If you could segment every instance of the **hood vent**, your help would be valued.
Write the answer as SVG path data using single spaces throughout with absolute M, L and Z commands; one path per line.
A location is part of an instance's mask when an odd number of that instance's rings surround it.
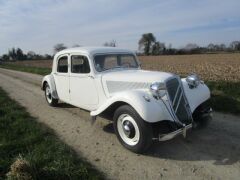
M 111 95 L 111 93 L 115 93 L 117 92 L 129 90 L 142 89 L 148 89 L 150 87 L 151 83 L 147 82 L 132 82 L 116 81 L 106 81 L 106 83 L 108 90 Z

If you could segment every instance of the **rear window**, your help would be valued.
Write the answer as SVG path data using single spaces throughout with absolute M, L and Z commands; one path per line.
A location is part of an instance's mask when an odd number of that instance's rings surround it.
M 68 57 L 66 56 L 62 56 L 64 57 L 59 58 L 58 63 L 57 72 L 63 73 L 67 73 L 68 71 Z

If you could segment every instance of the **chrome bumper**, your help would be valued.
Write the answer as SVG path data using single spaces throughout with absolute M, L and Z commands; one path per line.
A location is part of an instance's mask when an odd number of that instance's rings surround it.
M 188 124 L 190 125 L 185 126 L 182 128 L 167 134 L 161 134 L 160 133 L 159 138 L 155 138 L 155 140 L 164 141 L 166 141 L 172 139 L 177 136 L 181 134 L 182 134 L 185 139 L 186 135 L 187 130 L 188 130 L 192 128 L 192 124 Z

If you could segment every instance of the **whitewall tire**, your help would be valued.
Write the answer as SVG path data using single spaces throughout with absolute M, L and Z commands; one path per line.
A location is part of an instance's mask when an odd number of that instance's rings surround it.
M 57 106 L 58 102 L 58 99 L 53 98 L 52 95 L 50 87 L 48 84 L 49 83 L 46 83 L 45 88 L 45 96 L 47 103 L 51 106 Z
M 132 151 L 136 153 L 142 153 L 146 151 L 150 146 L 152 143 L 152 129 L 151 125 L 143 120 L 140 116 L 131 106 L 127 105 L 122 105 L 124 106 L 121 106 L 115 111 L 114 116 L 114 126 L 115 132 L 119 140 L 123 146 Z

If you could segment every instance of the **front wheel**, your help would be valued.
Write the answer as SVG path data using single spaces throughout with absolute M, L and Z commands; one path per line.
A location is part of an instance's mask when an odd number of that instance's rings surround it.
M 48 82 L 45 86 L 45 96 L 46 100 L 49 105 L 54 107 L 57 106 L 58 102 L 58 99 L 53 98 L 52 95 L 50 87 L 48 84 Z
M 123 105 L 116 110 L 114 114 L 114 128 L 117 136 L 122 145 L 128 149 L 136 153 L 142 153 L 148 149 L 152 143 L 152 129 L 151 125 L 143 120 L 140 116 L 131 106 L 127 105 Z
M 211 114 L 199 114 L 198 116 L 194 118 L 194 127 L 195 129 L 199 129 L 206 128 L 209 124 L 211 122 L 212 118 Z
M 197 108 L 193 114 L 194 126 L 197 130 L 198 129 L 204 128 L 208 126 L 212 119 L 212 108 L 208 107 L 206 108 L 202 108 L 201 106 Z

